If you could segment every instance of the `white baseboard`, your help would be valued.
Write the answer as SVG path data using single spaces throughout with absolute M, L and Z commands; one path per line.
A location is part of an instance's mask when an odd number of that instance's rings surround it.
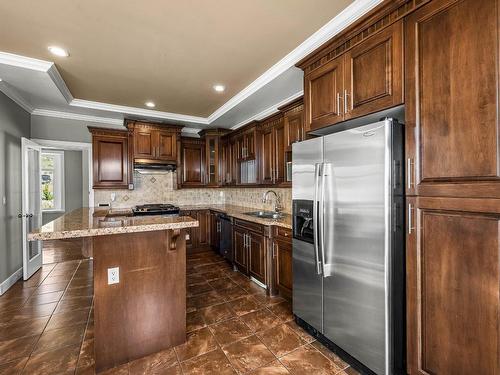
M 21 267 L 2 283 L 0 285 L 0 295 L 2 295 L 12 286 L 22 277 L 23 273 L 23 268 Z

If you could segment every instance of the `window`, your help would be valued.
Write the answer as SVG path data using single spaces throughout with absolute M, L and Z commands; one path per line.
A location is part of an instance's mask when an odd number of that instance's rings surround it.
M 42 210 L 46 212 L 49 211 L 64 211 L 64 151 L 42 151 L 41 158 L 41 190 Z

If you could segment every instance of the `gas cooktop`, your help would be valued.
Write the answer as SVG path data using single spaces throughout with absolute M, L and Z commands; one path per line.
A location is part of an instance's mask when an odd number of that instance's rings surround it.
M 147 204 L 135 206 L 132 210 L 134 216 L 145 215 L 178 215 L 180 211 L 179 207 L 175 206 L 171 204 Z

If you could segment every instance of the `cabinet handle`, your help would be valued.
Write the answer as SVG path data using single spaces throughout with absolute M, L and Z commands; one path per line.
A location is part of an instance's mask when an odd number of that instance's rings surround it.
M 348 95 L 349 97 L 348 91 L 346 88 L 344 91 L 344 114 L 347 114 L 348 112 Z
M 414 184 L 413 179 L 414 167 L 414 163 L 412 158 L 408 158 L 407 161 L 407 184 L 408 189 L 411 189 Z
M 273 259 L 276 258 L 276 251 L 275 244 L 273 241 L 272 246 L 272 255 Z
M 414 209 L 412 204 L 410 202 L 408 205 L 408 234 L 412 234 L 415 229 L 413 226 L 413 211 Z
M 337 92 L 337 110 L 338 114 L 336 115 L 341 116 L 342 114 L 340 106 L 340 102 L 341 98 L 340 96 L 340 92 Z

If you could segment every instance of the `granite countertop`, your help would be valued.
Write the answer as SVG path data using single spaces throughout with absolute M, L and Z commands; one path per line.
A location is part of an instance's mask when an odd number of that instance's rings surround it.
M 48 223 L 28 234 L 28 240 L 49 240 L 70 238 L 89 237 L 103 235 L 154 231 L 172 229 L 180 229 L 190 227 L 196 227 L 199 225 L 198 221 L 190 217 L 184 216 L 131 216 L 131 209 L 124 209 L 110 210 L 106 208 L 80 208 L 63 215 L 52 222 Z
M 206 205 L 184 205 L 179 206 L 181 211 L 194 210 L 210 209 L 211 210 L 225 213 L 229 216 L 247 221 L 256 223 L 268 226 L 277 226 L 289 229 L 292 229 L 292 216 L 287 213 L 283 213 L 283 217 L 279 219 L 267 219 L 246 215 L 245 212 L 254 212 L 260 210 L 253 207 L 247 207 L 227 204 L 210 204 Z

